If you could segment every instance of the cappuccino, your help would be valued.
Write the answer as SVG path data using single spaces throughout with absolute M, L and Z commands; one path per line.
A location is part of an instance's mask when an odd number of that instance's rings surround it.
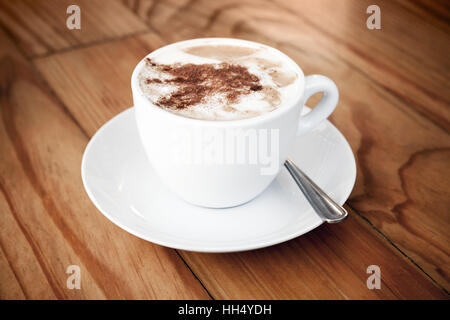
M 151 103 L 169 112 L 185 117 L 204 120 L 214 120 L 219 121 L 244 119 L 258 116 L 290 104 L 298 97 L 299 92 L 298 75 L 292 61 L 286 56 L 277 50 L 266 46 L 253 43 L 240 42 L 235 43 L 221 39 L 207 39 L 193 44 L 179 43 L 165 47 L 152 53 L 146 57 L 138 75 L 139 86 L 142 93 Z

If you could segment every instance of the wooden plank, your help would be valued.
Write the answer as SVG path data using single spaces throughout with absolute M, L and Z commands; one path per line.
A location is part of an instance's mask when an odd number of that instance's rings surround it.
M 57 51 L 108 39 L 115 38 L 143 31 L 147 29 L 140 19 L 118 1 L 96 0 L 48 0 L 44 1 L 26 0 L 0 0 L 0 22 L 27 56 L 45 55 Z M 66 19 L 70 16 L 66 12 L 67 7 L 73 4 L 79 6 L 81 11 L 81 30 L 69 30 L 66 25 Z
M 55 299 L 58 295 L 62 296 L 61 291 L 53 290 L 52 285 L 54 284 L 48 277 L 49 274 L 47 264 L 34 240 L 29 234 L 28 229 L 17 217 L 16 209 L 13 206 L 10 197 L 5 189 L 4 177 L 6 169 L 12 171 L 14 164 L 17 160 L 14 156 L 14 150 L 7 149 L 7 145 L 1 145 L 2 157 L 2 166 L 0 173 L 0 188 L 1 192 L 0 205 L 1 210 L 0 229 L 0 242 L 5 262 L 14 277 L 9 277 L 0 282 L 0 290 L 5 298 L 16 298 L 10 295 L 11 289 L 15 286 L 19 286 L 21 293 L 17 298 L 40 299 Z M 36 210 L 36 202 L 25 204 L 29 209 L 27 211 Z M 22 187 L 25 194 L 33 193 L 33 190 L 28 186 L 23 185 Z M 41 232 L 43 234 L 45 241 L 51 244 L 43 228 Z M 19 186 L 21 182 L 17 173 L 15 172 L 16 182 Z M 28 223 L 34 223 L 33 217 L 28 217 Z M 1 132 L 3 138 L 6 134 L 2 125 Z M 11 152 L 9 157 L 6 156 L 6 152 Z M 37 227 L 42 227 L 38 223 Z
M 228 299 L 252 299 L 256 298 L 271 299 L 437 299 L 443 299 L 447 296 L 431 284 L 427 278 L 395 250 L 360 218 L 352 211 L 347 221 L 338 225 L 324 225 L 304 236 L 270 248 L 247 252 L 220 255 L 182 252 L 184 258 L 213 296 Z M 380 266 L 382 283 L 380 290 L 368 290 L 366 283 L 368 275 L 366 268 L 371 265 Z
M 435 0 L 431 1 L 427 0 L 418 0 L 414 1 L 402 0 L 396 0 L 397 3 L 404 8 L 413 13 L 421 20 L 425 20 L 429 23 L 435 25 L 439 28 L 449 30 L 450 26 L 449 25 L 450 9 L 448 5 L 448 1 L 444 0 Z
M 56 93 L 69 109 L 74 118 L 78 121 L 83 121 L 83 127 L 90 135 L 104 124 L 105 119 L 109 119 L 132 104 L 131 87 L 130 79 L 135 64 L 147 54 L 163 44 L 163 42 L 156 34 L 150 33 L 143 38 L 134 38 L 129 41 L 118 42 L 116 41 L 97 47 L 101 49 L 85 50 L 71 51 L 69 56 L 63 55 L 55 55 L 51 57 L 42 59 L 36 59 L 35 63 L 42 72 L 48 77 L 47 79 Z M 102 74 L 98 75 L 89 71 L 95 65 L 100 65 Z M 91 90 L 92 87 L 99 88 L 105 94 L 99 95 Z M 53 81 L 59 78 L 62 82 L 57 86 Z M 68 65 L 61 65 L 64 60 Z M 88 71 L 84 74 L 81 70 Z M 109 95 L 111 88 L 113 91 Z
M 380 239 L 376 231 L 360 218 L 352 216 L 349 221 L 337 226 L 324 226 L 308 235 L 279 246 L 245 253 L 227 254 L 202 254 L 181 252 L 191 268 L 215 298 L 401 298 L 442 298 L 446 296 L 425 275 L 386 241 Z M 100 126 L 115 114 L 129 107 L 132 103 L 129 85 L 129 78 L 134 67 L 144 54 L 160 46 L 163 41 L 154 33 L 34 60 L 36 66 L 67 107 L 69 111 L 88 135 L 93 135 Z M 398 116 L 399 124 L 403 128 L 414 127 L 418 134 L 436 135 L 441 130 L 409 109 L 400 112 L 386 96 L 371 93 L 368 97 L 385 106 L 389 116 Z M 350 139 L 355 148 L 359 149 L 361 132 L 352 123 L 352 108 L 359 108 L 358 104 L 353 104 L 347 92 L 334 120 Z M 337 60 L 332 60 L 333 65 L 339 71 L 338 84 L 342 77 L 353 77 L 352 81 L 360 84 L 358 88 L 363 94 L 373 91 L 372 83 L 359 73 L 352 73 L 348 66 Z M 366 267 L 372 264 L 382 265 L 385 287 L 379 291 L 369 291 L 366 286 Z M 385 129 L 382 119 L 375 118 L 374 123 Z M 372 105 L 367 105 L 368 112 L 363 116 L 375 111 Z M 443 139 L 438 144 L 447 142 Z
M 292 12 L 295 17 L 314 29 L 318 40 L 327 44 L 327 48 L 346 61 L 352 64 L 376 82 L 394 95 L 408 103 L 410 107 L 429 118 L 448 131 L 450 127 L 450 94 L 449 90 L 450 76 L 450 63 L 448 57 L 450 50 L 450 15 L 447 15 L 447 25 L 442 26 L 433 24 L 419 17 L 402 6 L 408 1 L 380 1 L 378 4 L 381 10 L 382 30 L 369 30 L 366 26 L 366 20 L 369 15 L 365 13 L 367 7 L 374 2 L 369 0 L 359 1 L 346 0 L 341 2 L 326 0 L 300 2 L 291 2 L 287 0 L 277 0 L 280 10 Z M 412 5 L 419 6 L 419 2 L 409 2 Z
M 111 298 L 116 299 L 128 298 L 191 299 L 208 298 L 207 294 L 175 251 L 148 243 L 124 232 L 102 216 L 91 203 L 84 191 L 80 177 L 80 165 L 82 154 L 88 140 L 85 134 L 38 76 L 34 68 L 23 59 L 5 33 L 0 33 L 1 42 L 0 51 L 1 74 L 0 79 L 1 94 L 0 105 L 0 247 L 4 256 L 0 261 L 6 260 L 16 279 L 5 275 L 0 283 L 0 292 L 8 292 L 19 283 L 26 298 L 93 299 Z M 66 286 L 67 277 L 66 270 L 69 265 L 78 265 L 81 270 L 81 290 L 69 290 Z
M 171 42 L 171 37 L 175 38 L 179 35 L 173 34 L 169 31 L 174 27 L 165 28 L 164 25 L 168 20 L 172 20 L 173 15 L 183 11 L 184 8 L 190 8 L 195 1 L 189 0 L 177 0 L 167 1 L 154 0 L 150 1 L 134 0 L 122 0 L 123 4 L 129 8 L 133 12 L 143 21 L 155 32 L 159 34 L 163 34 L 165 39 Z M 191 20 L 187 17 L 182 20 Z
M 175 1 L 167 1 L 148 12 L 137 12 L 165 39 L 172 41 L 198 37 L 218 36 L 233 37 L 255 40 L 277 47 L 297 61 L 307 74 L 321 73 L 337 81 L 341 95 L 340 106 L 331 118 L 349 140 L 358 157 L 358 183 L 349 204 L 368 219 L 445 288 L 450 289 L 449 226 L 448 210 L 450 206 L 449 179 L 434 180 L 433 176 L 450 177 L 449 159 L 450 100 L 448 51 L 450 52 L 449 27 L 448 10 L 443 9 L 443 5 L 420 2 L 392 1 L 380 1 L 382 20 L 382 30 L 368 30 L 364 24 L 368 15 L 364 12 L 371 1 L 354 1 L 312 0 L 297 2 L 278 0 L 274 3 L 256 0 L 242 1 L 191 1 L 179 6 Z
M 0 270 L 3 272 L 0 272 L 0 281 L 3 285 L 0 286 L 0 300 L 15 299 L 23 299 L 26 297 L 23 291 L 21 284 L 16 277 L 7 259 L 4 254 L 3 250 L 0 250 Z

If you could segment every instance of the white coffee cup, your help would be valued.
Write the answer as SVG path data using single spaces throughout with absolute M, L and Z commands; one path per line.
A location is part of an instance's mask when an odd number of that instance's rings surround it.
M 309 131 L 330 115 L 336 107 L 339 95 L 335 83 L 325 76 L 317 75 L 305 76 L 297 64 L 277 49 L 270 48 L 276 50 L 283 59 L 288 59 L 297 74 L 298 95 L 291 104 L 252 118 L 224 121 L 214 121 L 189 118 L 174 114 L 151 103 L 144 95 L 139 87 L 138 74 L 145 63 L 144 58 L 134 69 L 131 82 L 137 125 L 144 149 L 154 170 L 166 185 L 175 193 L 188 202 L 201 206 L 217 208 L 231 207 L 250 201 L 268 187 L 283 166 L 296 136 Z M 197 156 L 207 154 L 207 152 L 202 153 L 202 143 L 195 143 L 202 137 L 206 149 L 220 144 L 214 138 L 230 136 L 228 133 L 250 135 L 256 132 L 248 141 L 256 141 L 257 145 L 266 150 L 278 149 L 271 153 L 273 162 L 271 166 L 276 170 L 268 170 L 267 163 L 247 161 L 233 161 L 233 157 L 229 157 L 229 161 L 219 161 L 220 157 L 207 161 L 193 161 L 193 148 L 197 150 Z M 220 38 L 185 40 L 182 44 L 197 45 L 214 42 L 246 46 L 270 47 L 257 43 L 243 40 Z M 313 94 L 323 92 L 322 100 L 306 116 L 300 116 L 304 104 Z M 236 150 L 236 141 L 229 139 L 228 147 L 223 158 L 227 158 L 227 150 Z M 181 44 L 175 43 L 159 49 L 148 55 L 150 58 L 161 50 Z M 263 137 L 263 133 L 274 133 L 269 137 Z

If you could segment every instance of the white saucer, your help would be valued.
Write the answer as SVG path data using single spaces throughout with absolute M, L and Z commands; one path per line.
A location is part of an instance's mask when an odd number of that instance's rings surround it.
M 312 209 L 295 183 L 284 167 L 272 184 L 259 196 L 250 202 L 240 206 L 226 209 L 211 209 L 199 207 L 186 203 L 168 190 L 155 174 L 147 159 L 139 139 L 134 117 L 134 109 L 130 108 L 111 119 L 94 135 L 86 148 L 82 162 L 82 177 L 85 189 L 96 207 L 109 219 L 120 227 L 136 236 L 154 243 L 173 248 L 201 252 L 226 252 L 256 249 L 280 243 L 301 235 L 319 226 L 322 222 Z M 338 203 L 343 204 L 350 194 L 355 182 L 356 174 L 355 158 L 347 142 L 340 132 L 328 121 L 324 121 L 318 128 L 297 139 L 290 155 L 291 159 Z

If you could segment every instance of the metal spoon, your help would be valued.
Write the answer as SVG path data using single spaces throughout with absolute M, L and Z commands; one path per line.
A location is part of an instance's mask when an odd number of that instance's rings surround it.
M 330 223 L 337 223 L 343 221 L 348 215 L 347 211 L 333 200 L 322 190 L 304 173 L 289 159 L 287 159 L 284 164 L 288 171 L 295 181 L 315 211 L 323 221 Z

